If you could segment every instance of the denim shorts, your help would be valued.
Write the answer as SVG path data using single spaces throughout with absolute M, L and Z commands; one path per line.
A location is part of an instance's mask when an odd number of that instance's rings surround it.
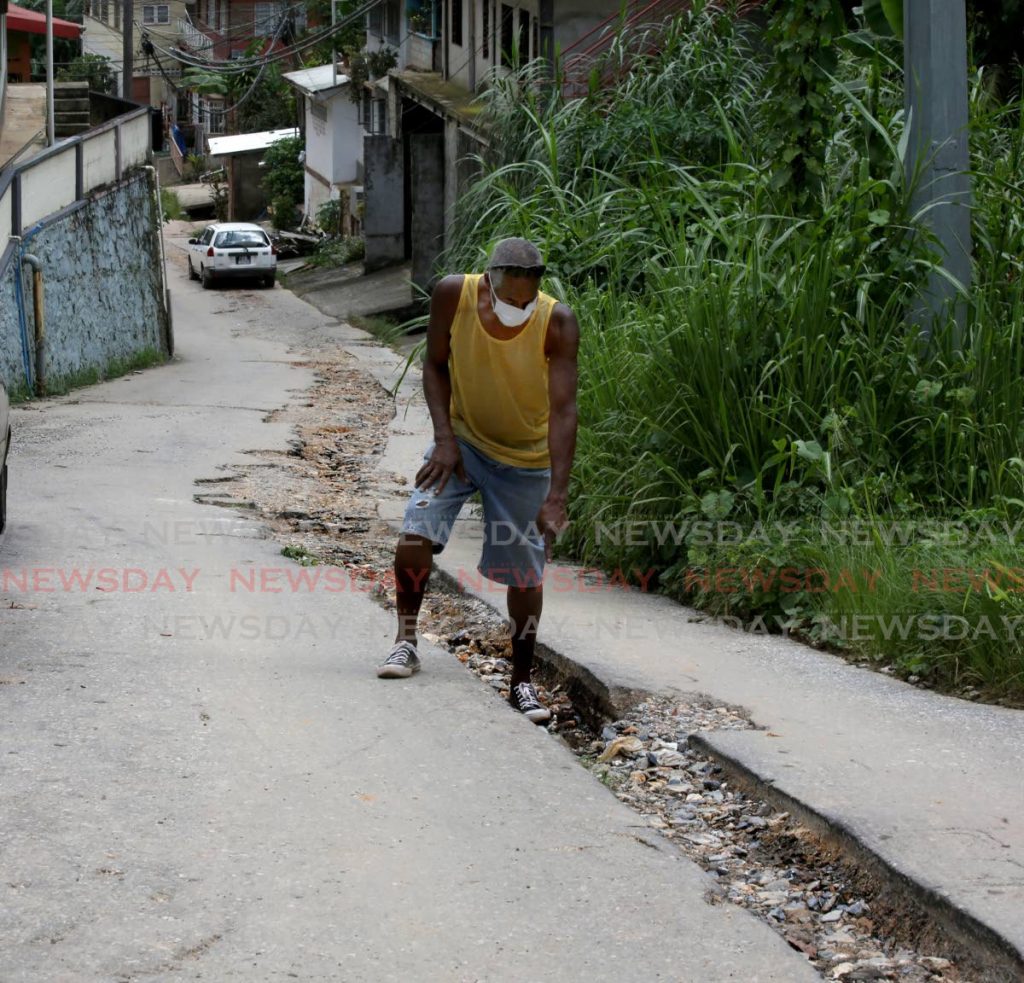
M 533 587 L 542 585 L 545 562 L 544 540 L 536 524 L 537 515 L 549 491 L 550 469 L 520 468 L 495 461 L 464 440 L 457 439 L 467 480 L 463 481 L 453 472 L 440 495 L 434 495 L 436 485 L 423 491 L 414 490 L 405 511 L 402 532 L 420 535 L 434 543 L 434 553 L 441 553 L 449 539 L 453 525 L 466 501 L 474 492 L 479 491 L 483 502 L 484 540 L 478 571 L 487 579 L 506 586 Z M 434 448 L 432 443 L 423 456 L 428 460 Z

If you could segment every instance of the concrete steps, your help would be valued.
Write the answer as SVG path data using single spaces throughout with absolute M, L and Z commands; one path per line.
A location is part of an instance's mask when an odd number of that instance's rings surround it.
M 54 115 L 55 135 L 58 139 L 77 135 L 89 129 L 91 124 L 90 117 L 90 105 L 88 91 L 88 83 L 84 81 L 54 83 Z

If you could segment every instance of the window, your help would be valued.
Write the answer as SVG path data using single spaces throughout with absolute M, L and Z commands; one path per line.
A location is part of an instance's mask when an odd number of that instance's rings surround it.
M 484 0 L 482 7 L 482 55 L 485 60 L 490 59 L 490 14 L 491 0 Z
M 170 20 L 169 5 L 167 4 L 143 5 L 143 24 L 169 24 Z
M 235 231 L 225 231 L 218 234 L 214 245 L 218 248 L 264 248 L 271 244 L 265 232 L 257 230 L 237 230 Z
M 387 101 L 384 99 L 376 99 L 372 101 L 371 118 L 371 133 L 375 135 L 385 134 L 387 131 L 387 118 L 386 114 L 387 106 Z
M 439 17 L 443 18 L 445 10 L 439 10 L 436 0 L 406 0 L 406 17 L 409 31 L 434 38 L 439 36 Z
M 107 23 L 109 19 L 109 4 L 108 0 L 101 0 L 100 5 L 100 19 L 105 23 Z
M 542 57 L 542 53 L 540 49 L 539 32 L 539 17 L 533 17 L 533 57 L 538 58 Z
M 519 10 L 519 37 L 518 46 L 520 61 L 524 63 L 530 60 L 530 52 L 529 48 L 530 38 L 530 16 L 528 12 L 524 10 Z
M 254 5 L 254 35 L 258 37 L 269 37 L 275 34 L 280 26 L 280 22 L 284 7 L 282 3 L 271 0 L 258 0 Z
M 512 61 L 514 38 L 514 9 L 506 4 L 501 4 L 501 65 L 510 65 Z
M 121 14 L 122 4 L 119 2 L 115 2 L 113 6 L 114 20 L 114 25 L 115 29 L 120 29 L 121 23 Z
M 450 18 L 451 16 L 450 32 L 451 42 L 456 45 L 462 46 L 464 44 L 463 31 L 463 25 L 464 13 L 462 0 L 452 0 Z
M 367 17 L 367 33 L 372 34 L 379 37 L 383 35 L 383 10 L 382 5 L 378 3 L 369 10 Z

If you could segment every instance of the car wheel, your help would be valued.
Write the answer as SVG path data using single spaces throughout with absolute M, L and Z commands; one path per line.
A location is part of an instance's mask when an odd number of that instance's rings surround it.
M 272 289 L 275 284 L 275 276 L 272 274 L 263 277 L 261 281 L 261 285 L 267 289 Z
M 7 495 L 8 471 L 7 463 L 5 462 L 0 473 L 0 533 L 4 530 L 6 525 L 7 511 L 6 501 Z
M 203 265 L 200 269 L 201 275 L 202 285 L 204 289 L 211 289 L 213 286 L 213 276 L 211 271 Z
M 187 257 L 188 274 L 189 280 L 197 280 L 199 279 L 198 275 L 195 271 L 191 261 L 191 257 Z

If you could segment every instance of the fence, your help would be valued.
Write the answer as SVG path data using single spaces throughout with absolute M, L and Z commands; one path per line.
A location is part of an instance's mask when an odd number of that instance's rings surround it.
M 0 256 L 0 274 L 5 268 L 15 245 L 9 241 L 11 236 L 18 236 L 41 220 L 80 201 L 96 188 L 119 180 L 129 168 L 148 164 L 151 144 L 151 124 L 149 107 L 142 107 L 81 134 L 58 143 L 0 176 L 0 243 L 8 241 L 7 247 Z
M 153 352 L 170 352 L 170 323 L 160 259 L 159 207 L 149 173 L 151 129 L 150 107 L 133 107 L 129 112 L 46 149 L 33 158 L 0 173 L 0 376 L 10 388 L 31 392 L 101 375 L 109 366 Z M 25 285 L 27 255 L 31 254 L 43 267 L 45 283 L 45 332 Z

